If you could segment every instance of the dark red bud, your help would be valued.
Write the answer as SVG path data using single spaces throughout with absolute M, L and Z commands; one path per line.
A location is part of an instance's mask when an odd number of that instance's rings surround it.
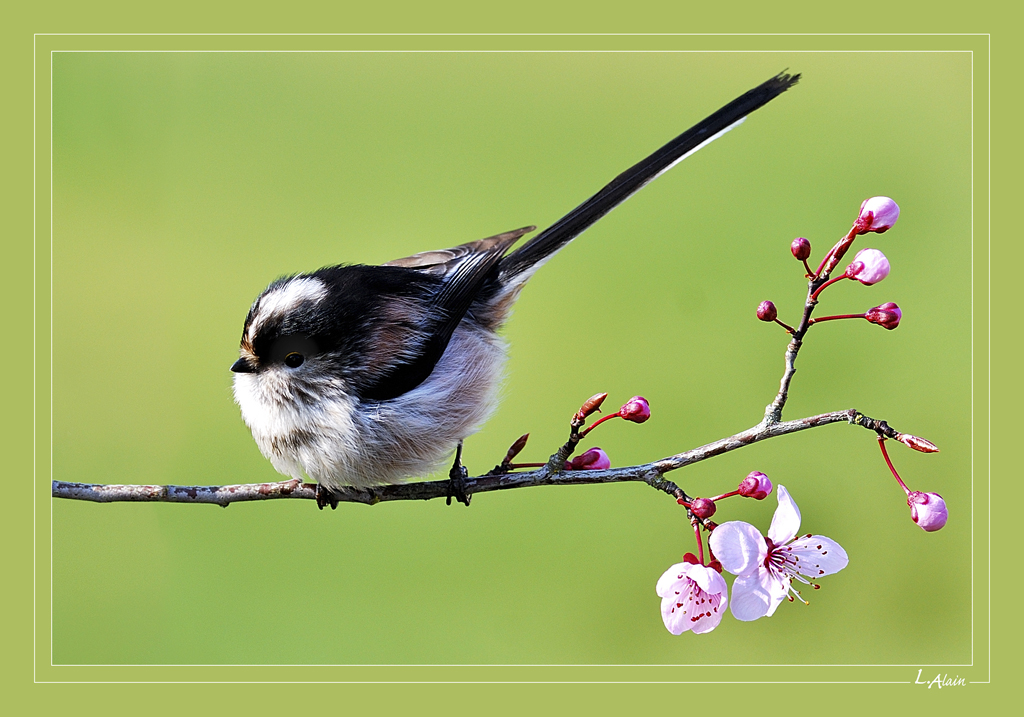
M 776 320 L 777 316 L 777 311 L 775 305 L 770 301 L 764 301 L 759 306 L 756 312 L 757 318 L 766 322 L 772 322 Z
M 706 498 L 695 498 L 691 503 L 691 512 L 697 517 L 702 519 L 709 518 L 715 514 L 716 510 L 716 506 L 714 502 Z
M 626 420 L 638 423 L 642 423 L 650 418 L 651 413 L 648 401 L 643 396 L 635 396 L 620 408 L 619 416 Z
M 529 438 L 529 434 L 527 433 L 518 438 L 510 447 L 508 450 L 504 460 L 506 463 L 510 463 L 525 447 Z
M 886 329 L 890 330 L 894 329 L 899 325 L 902 315 L 902 313 L 898 305 L 892 302 L 888 302 L 868 310 L 865 314 L 865 318 L 870 322 L 881 326 Z
M 798 261 L 803 261 L 809 258 L 811 251 L 811 246 L 809 241 L 803 237 L 797 237 L 791 244 L 791 252 Z
M 607 397 L 608 393 L 599 393 L 591 397 L 584 402 L 574 417 L 575 422 L 581 423 L 590 415 L 598 410 L 603 402 Z

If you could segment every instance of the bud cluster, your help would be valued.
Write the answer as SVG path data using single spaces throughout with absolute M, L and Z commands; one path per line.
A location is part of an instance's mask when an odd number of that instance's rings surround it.
M 817 272 L 811 272 L 807 260 L 811 254 L 811 242 L 805 237 L 795 237 L 790 246 L 791 254 L 807 268 L 807 277 L 811 280 L 809 297 L 805 310 L 804 321 L 797 330 L 778 319 L 778 312 L 774 303 L 770 301 L 762 301 L 755 314 L 760 321 L 777 323 L 799 339 L 813 324 L 838 319 L 861 318 L 892 331 L 898 326 L 902 317 L 902 311 L 894 302 L 888 302 L 872 308 L 863 313 L 847 314 L 810 318 L 810 313 L 816 305 L 821 294 L 827 287 L 845 279 L 855 280 L 868 287 L 883 280 L 889 275 L 891 267 L 887 258 L 879 249 L 865 248 L 860 250 L 842 274 L 830 279 L 829 274 L 849 249 L 857 236 L 870 232 L 883 233 L 893 226 L 899 215 L 899 207 L 888 197 L 874 197 L 863 202 L 857 219 L 848 234 L 829 251 Z

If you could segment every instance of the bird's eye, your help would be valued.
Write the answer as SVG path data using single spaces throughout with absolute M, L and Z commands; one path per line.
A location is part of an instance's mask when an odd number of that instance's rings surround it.
M 304 360 L 304 356 L 297 352 L 291 352 L 286 355 L 284 361 L 286 365 L 291 368 L 296 368 L 303 364 Z

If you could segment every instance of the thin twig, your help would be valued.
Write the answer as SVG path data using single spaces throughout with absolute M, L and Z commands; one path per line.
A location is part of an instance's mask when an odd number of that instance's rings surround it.
M 782 418 L 782 414 L 788 395 L 789 386 L 796 371 L 795 362 L 802 344 L 803 339 L 811 324 L 811 315 L 817 303 L 814 293 L 828 280 L 828 275 L 818 278 L 812 278 L 808 284 L 808 292 L 801 320 L 797 328 L 793 333 L 785 355 L 785 369 L 777 396 L 766 408 L 762 425 L 766 426 L 780 422 Z

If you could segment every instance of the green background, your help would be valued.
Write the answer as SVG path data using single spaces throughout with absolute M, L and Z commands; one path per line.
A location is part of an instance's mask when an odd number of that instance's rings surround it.
M 852 557 L 848 569 L 824 580 L 808 606 L 784 604 L 773 618 L 747 624 L 728 616 L 711 635 L 672 637 L 661 623 L 654 582 L 694 544 L 682 508 L 642 484 L 534 489 L 476 496 L 470 509 L 435 502 L 342 507 L 321 513 L 307 502 L 200 506 L 52 502 L 52 659 L 55 664 L 636 665 L 738 664 L 967 665 L 972 659 L 972 538 L 971 385 L 971 55 L 966 53 L 373 53 L 58 53 L 53 55 L 52 467 L 54 479 L 88 482 L 207 484 L 275 480 L 232 404 L 229 371 L 248 304 L 276 276 L 338 262 L 374 263 L 531 224 L 547 226 L 630 164 L 732 98 L 786 67 L 805 75 L 800 85 L 645 189 L 585 234 L 531 280 L 505 333 L 511 348 L 502 408 L 467 446 L 466 463 L 477 474 L 495 463 L 515 436 L 532 433 L 525 459 L 542 460 L 563 440 L 569 417 L 584 397 L 604 390 L 615 404 L 638 392 L 652 401 L 651 422 L 603 426 L 594 436 L 618 466 L 653 460 L 756 424 L 777 389 L 787 337 L 752 316 L 761 299 L 774 299 L 784 320 L 796 321 L 805 285 L 787 247 L 795 235 L 810 237 L 816 260 L 849 226 L 862 199 L 882 193 L 897 199 L 903 216 L 891 232 L 857 240 L 887 253 L 894 273 L 874 288 L 846 282 L 827 291 L 819 313 L 849 313 L 894 300 L 905 310 L 903 324 L 892 333 L 859 321 L 826 324 L 812 331 L 801 355 L 786 418 L 853 407 L 938 443 L 943 452 L 929 457 L 894 445 L 893 458 L 911 488 L 941 492 L 950 506 L 950 525 L 935 535 L 918 530 L 868 431 L 836 425 L 759 444 L 671 475 L 692 495 L 729 491 L 751 469 L 789 487 L 804 515 L 803 529 L 836 538 Z M 725 502 L 716 517 L 769 525 L 775 500 Z

